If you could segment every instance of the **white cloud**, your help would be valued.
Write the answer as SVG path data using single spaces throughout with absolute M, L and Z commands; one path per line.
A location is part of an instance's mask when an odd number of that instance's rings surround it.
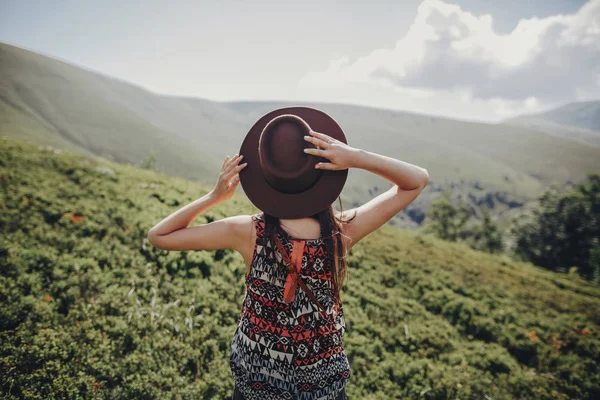
M 442 97 L 462 103 L 463 107 L 458 110 L 455 104 L 447 104 L 452 116 L 481 119 L 499 119 L 522 112 L 534 111 L 553 104 L 593 97 L 600 97 L 600 0 L 592 0 L 574 14 L 521 20 L 510 34 L 501 34 L 494 31 L 492 15 L 475 15 L 455 5 L 436 0 L 425 0 L 419 7 L 415 20 L 404 37 L 398 40 L 394 48 L 377 49 L 353 61 L 346 57 L 331 61 L 325 71 L 310 73 L 300 81 L 299 87 L 309 91 L 326 90 L 342 90 L 346 93 L 352 93 L 352 88 L 370 87 L 372 98 L 386 91 L 397 93 L 390 105 L 407 104 L 414 110 L 413 98 L 428 99 Z M 435 112 L 427 109 L 427 102 L 421 101 L 420 112 Z M 468 108 L 477 103 L 479 112 L 474 112 Z M 450 114 L 442 109 L 441 114 Z

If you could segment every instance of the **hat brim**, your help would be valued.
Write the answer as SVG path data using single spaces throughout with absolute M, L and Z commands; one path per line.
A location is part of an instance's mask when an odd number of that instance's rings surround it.
M 239 173 L 240 181 L 243 190 L 251 202 L 260 210 L 279 218 L 293 219 L 311 216 L 329 207 L 339 196 L 346 182 L 348 170 L 322 170 L 322 174 L 315 184 L 303 192 L 291 194 L 281 192 L 272 187 L 264 178 L 260 164 L 258 149 L 259 138 L 266 124 L 272 119 L 283 114 L 294 114 L 305 120 L 314 131 L 326 134 L 346 144 L 347 140 L 341 128 L 334 119 L 322 111 L 307 107 L 287 107 L 272 111 L 260 118 L 252 127 L 246 136 L 240 148 L 239 155 L 244 157 L 242 161 L 248 165 Z M 321 160 L 328 162 L 327 158 Z

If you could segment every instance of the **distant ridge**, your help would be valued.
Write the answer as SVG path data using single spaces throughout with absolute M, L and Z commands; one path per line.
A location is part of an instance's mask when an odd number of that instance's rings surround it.
M 575 102 L 541 113 L 520 116 L 506 121 L 507 124 L 541 130 L 554 135 L 571 138 L 584 141 L 588 143 L 600 146 L 600 101 L 590 101 L 588 102 Z
M 551 183 L 562 184 L 584 180 L 588 172 L 600 170 L 600 148 L 590 143 L 557 136 L 543 130 L 504 124 L 475 123 L 354 105 L 322 103 L 276 102 L 223 102 L 155 94 L 136 86 L 7 44 L 0 45 L 0 135 L 24 138 L 34 142 L 72 149 L 123 163 L 138 164 L 152 152 L 156 152 L 156 170 L 205 183 L 214 183 L 224 157 L 237 152 L 248 130 L 258 117 L 277 107 L 304 104 L 322 109 L 338 121 L 347 135 L 350 145 L 401 159 L 427 168 L 431 178 L 430 184 L 416 202 L 395 219 L 395 223 L 410 227 L 419 226 L 430 204 L 443 190 L 452 189 L 456 196 L 469 202 L 475 211 L 482 203 L 490 206 L 497 215 L 537 197 Z M 390 187 L 391 183 L 364 171 L 352 169 L 343 192 L 344 208 L 349 208 L 362 203 Z

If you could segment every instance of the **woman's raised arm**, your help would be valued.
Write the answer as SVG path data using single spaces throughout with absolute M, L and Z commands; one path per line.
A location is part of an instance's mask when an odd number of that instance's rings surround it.
M 187 227 L 196 217 L 215 205 L 231 198 L 239 182 L 239 173 L 247 164 L 239 164 L 242 158 L 237 155 L 232 158 L 227 157 L 224 162 L 215 188 L 204 196 L 181 208 L 164 219 L 149 230 L 147 237 L 151 244 L 157 247 L 168 250 L 211 250 L 231 248 L 238 250 L 243 246 L 252 227 L 252 220 L 250 215 L 244 215 L 229 217 L 206 224 L 191 227 Z
M 330 163 L 320 163 L 315 166 L 322 169 L 337 170 L 352 168 L 361 168 L 379 175 L 393 183 L 393 187 L 361 206 L 348 212 L 356 211 L 356 217 L 343 226 L 346 244 L 348 250 L 364 237 L 384 224 L 414 200 L 428 183 L 429 175 L 427 170 L 412 164 L 386 156 L 351 147 L 322 133 L 312 132 L 305 139 L 318 147 L 318 149 L 305 149 L 307 153 L 329 159 Z

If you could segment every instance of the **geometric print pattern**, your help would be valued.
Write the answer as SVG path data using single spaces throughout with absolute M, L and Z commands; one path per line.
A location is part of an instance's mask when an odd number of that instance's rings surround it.
M 299 284 L 292 303 L 285 303 L 283 297 L 288 271 L 281 262 L 281 254 L 276 250 L 267 257 L 266 249 L 276 247 L 264 233 L 265 222 L 263 214 L 254 214 L 253 219 L 257 234 L 251 268 L 246 277 L 246 290 L 240 314 L 232 341 L 229 364 L 236 386 L 246 400 L 335 400 L 350 378 L 351 370 L 342 341 L 345 330 L 345 323 L 342 304 L 337 302 L 332 293 L 332 261 L 326 257 L 326 245 L 322 239 L 305 240 L 300 276 L 316 298 L 324 306 L 325 312 L 312 302 Z M 284 232 L 278 235 L 282 244 L 291 255 L 294 239 Z

